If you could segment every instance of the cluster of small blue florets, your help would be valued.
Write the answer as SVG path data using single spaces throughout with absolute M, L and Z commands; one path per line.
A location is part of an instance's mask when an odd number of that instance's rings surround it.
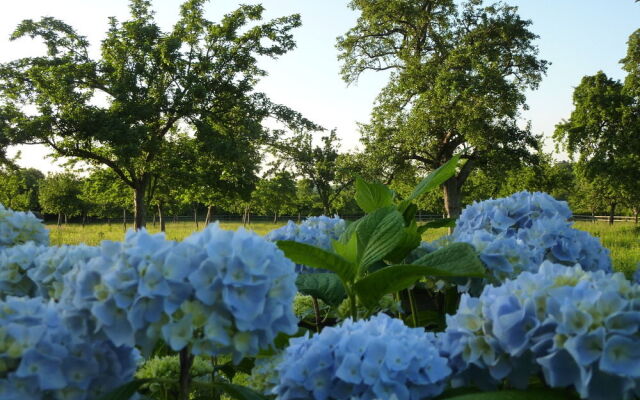
M 487 387 L 506 379 L 515 387 L 526 387 L 530 377 L 541 370 L 547 384 L 552 387 L 573 387 L 582 398 L 595 400 L 604 399 L 629 399 L 640 394 L 640 286 L 629 281 L 621 274 L 607 274 L 602 271 L 584 271 L 579 266 L 569 267 L 545 261 L 537 273 L 524 272 L 520 276 L 497 287 L 487 286 L 478 299 L 463 294 L 458 312 L 453 316 L 448 316 L 446 332 L 440 336 L 442 354 L 447 357 L 454 372 L 454 385 L 474 385 Z
M 76 400 L 95 399 L 133 379 L 139 356 L 136 350 L 130 347 L 116 347 L 111 342 L 93 337 L 81 335 L 67 327 L 61 317 L 61 307 L 55 303 L 48 302 L 41 298 L 10 297 L 0 303 L 0 375 L 0 398 L 8 400 L 72 399 Z
M 157 339 L 162 338 L 176 351 L 190 345 L 191 353 L 213 355 L 232 353 L 235 360 L 255 354 L 272 343 L 278 333 L 294 333 L 297 329 L 297 321 L 293 312 L 292 303 L 296 292 L 294 266 L 275 245 L 250 232 L 241 229 L 236 232 L 223 230 L 213 223 L 202 232 L 193 235 L 179 243 L 166 240 L 163 234 L 150 235 L 145 230 L 127 233 L 124 242 L 102 242 L 100 256 L 92 258 L 84 265 L 77 266 L 67 275 L 62 301 L 75 310 L 90 312 L 96 320 L 97 328 L 117 345 L 139 346 L 149 351 Z
M 71 270 L 75 264 L 85 262 L 99 253 L 98 248 L 89 246 L 83 244 L 72 246 L 65 245 L 52 247 L 37 245 L 32 241 L 27 243 L 4 249 L 0 254 L 0 298 L 8 296 L 40 296 L 47 299 L 59 299 L 62 293 L 64 282 L 64 275 Z
M 285 350 L 282 361 L 278 367 L 279 381 L 273 392 L 282 400 L 305 399 L 396 399 L 401 400 L 430 398 L 441 394 L 450 372 L 446 359 L 439 355 L 435 338 L 432 333 L 425 333 L 423 329 L 406 327 L 401 320 L 379 314 L 370 319 L 354 322 L 348 318 L 340 326 L 325 328 L 320 334 L 292 339 L 289 347 Z
M 311 245 L 328 250 L 332 249 L 332 241 L 338 239 L 346 229 L 346 221 L 337 217 L 318 216 L 305 219 L 301 224 L 297 224 L 292 221 L 288 221 L 287 225 L 271 231 L 264 238 L 274 242 L 280 240 L 288 240 Z M 321 272 L 321 270 L 308 267 L 297 263 L 296 268 L 297 273 L 317 272 Z
M 570 266 L 578 263 L 586 270 L 597 270 L 612 271 L 611 261 L 608 250 L 602 246 L 599 240 L 586 232 L 573 229 L 569 220 L 572 214 L 566 202 L 556 200 L 547 194 L 539 192 L 531 193 L 525 191 L 503 198 L 476 202 L 465 208 L 459 218 L 452 236 L 453 241 L 470 243 L 480 252 L 479 256 L 498 281 L 514 277 L 524 271 L 535 272 L 540 264 L 545 260 Z
M 34 216 L 31 212 L 18 212 L 6 208 L 0 203 L 0 250 L 31 241 L 37 244 L 44 245 L 48 245 L 49 241 L 49 235 L 48 231 L 44 226 L 39 219 Z

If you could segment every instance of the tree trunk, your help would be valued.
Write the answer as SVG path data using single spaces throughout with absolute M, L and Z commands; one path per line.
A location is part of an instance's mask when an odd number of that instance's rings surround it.
M 635 223 L 637 226 L 638 222 L 640 212 L 640 209 L 636 208 L 635 210 L 634 208 L 634 217 Z
M 153 213 L 152 224 L 152 225 L 155 229 L 156 223 L 156 218 L 157 214 L 155 213 Z
M 64 217 L 64 221 L 65 227 L 68 223 L 68 216 L 65 212 Z
M 126 233 L 127 228 L 126 217 L 126 208 L 123 208 L 123 228 Z
M 612 202 L 610 205 L 610 211 L 609 220 L 609 224 L 612 225 L 614 224 L 614 218 L 615 214 L 616 202 Z
M 108 226 L 109 227 L 111 227 L 111 218 L 109 217 L 107 218 Z
M 161 232 L 165 232 L 166 230 L 165 221 L 163 216 L 163 212 L 161 203 L 158 203 L 157 208 L 157 212 L 159 220 L 160 228 Z
M 456 176 L 452 177 L 443 184 L 444 204 L 447 215 L 448 218 L 452 218 L 457 219 L 461 212 L 461 196 L 460 185 L 458 180 Z
M 61 225 L 62 217 L 62 213 L 59 212 L 58 215 L 57 226 L 60 227 Z
M 212 221 L 213 215 L 213 206 L 209 205 L 207 208 L 207 212 L 205 220 L 205 226 L 209 225 Z
M 137 186 L 134 189 L 134 229 L 137 231 L 145 227 L 146 223 L 146 207 L 145 200 L 146 184 L 146 180 L 144 177 L 142 182 L 138 182 Z
M 199 228 L 199 226 L 197 214 L 197 206 L 194 206 L 194 220 L 196 228 L 197 231 Z
M 86 224 L 86 213 L 82 213 L 82 227 L 84 228 Z
M 278 213 L 276 213 L 278 212 L 274 213 L 274 216 L 273 223 L 276 224 L 278 219 Z
M 298 212 L 297 223 L 300 224 L 301 222 L 301 214 L 302 213 Z

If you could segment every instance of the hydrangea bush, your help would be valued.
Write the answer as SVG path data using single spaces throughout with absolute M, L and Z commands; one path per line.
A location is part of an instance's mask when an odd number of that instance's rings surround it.
M 452 369 L 454 385 L 462 386 L 473 385 L 488 388 L 506 379 L 514 387 L 525 388 L 531 376 L 541 370 L 545 382 L 552 387 L 573 387 L 582 399 L 630 399 L 640 395 L 640 285 L 627 281 L 622 273 L 608 274 L 603 271 L 585 271 L 578 265 L 571 268 L 545 261 L 536 273 L 525 272 L 499 286 L 487 286 L 479 298 L 463 295 L 458 313 L 447 317 L 447 331 L 440 336 L 442 354 L 448 358 Z
M 600 270 L 611 272 L 612 266 L 608 249 L 604 248 L 598 239 L 583 231 L 573 229 L 569 220 L 572 214 L 566 202 L 557 200 L 545 193 L 538 192 L 532 193 L 524 191 L 508 197 L 475 202 L 464 209 L 449 240 L 470 243 L 476 248 L 482 260 L 497 281 L 515 277 L 523 271 L 535 272 L 544 260 L 569 266 L 579 263 L 583 269 L 591 271 Z
M 290 220 L 285 226 L 271 231 L 265 237 L 266 239 L 274 242 L 280 240 L 289 240 L 319 247 L 328 250 L 332 248 L 332 240 L 337 240 L 346 228 L 346 221 L 337 217 L 318 216 L 305 219 L 301 224 L 297 224 Z M 322 272 L 322 270 L 308 267 L 300 264 L 296 264 L 296 272 L 300 273 L 317 272 Z
M 0 203 L 0 250 L 17 245 L 29 242 L 33 242 L 39 245 L 49 245 L 49 235 L 48 231 L 44 226 L 39 219 L 34 216 L 31 212 L 19 212 L 6 208 Z
M 56 300 L 60 298 L 64 285 L 64 276 L 76 263 L 83 263 L 96 256 L 99 252 L 98 248 L 82 244 L 73 246 L 66 245 L 49 247 L 41 245 L 37 245 L 32 241 L 27 243 L 4 249 L 0 254 L 0 298 L 7 296 L 40 296 L 47 299 L 51 298 Z
M 277 369 L 279 378 L 273 392 L 280 400 L 309 399 L 323 400 L 328 399 L 421 399 L 435 397 L 443 392 L 450 372 L 446 359 L 439 355 L 434 334 L 425 332 L 420 328 L 409 328 L 401 321 L 381 313 L 371 319 L 355 321 L 347 319 L 339 326 L 325 328 L 320 334 L 292 339 Z
M 144 230 L 127 233 L 124 242 L 102 242 L 100 255 L 91 259 L 85 264 L 78 264 L 67 277 L 62 301 L 75 310 L 89 312 L 97 321 L 97 328 L 117 345 L 140 346 L 144 349 L 150 349 L 160 337 L 174 350 L 178 351 L 188 346 L 193 354 L 215 355 L 232 352 L 235 360 L 252 355 L 271 344 L 278 333 L 294 333 L 297 329 L 297 322 L 291 305 L 296 292 L 294 266 L 274 245 L 255 234 L 241 229 L 236 232 L 223 230 L 216 224 L 212 224 L 203 231 L 192 235 L 180 243 L 166 240 L 163 234 L 150 235 Z
M 9 297 L 0 303 L 0 376 L 0 398 L 4 400 L 43 400 L 64 399 L 85 400 L 96 399 L 132 379 L 136 369 L 139 356 L 137 351 L 131 347 L 114 345 L 111 341 L 90 335 L 83 335 L 65 323 L 61 315 L 61 306 L 52 302 L 47 302 L 41 298 Z

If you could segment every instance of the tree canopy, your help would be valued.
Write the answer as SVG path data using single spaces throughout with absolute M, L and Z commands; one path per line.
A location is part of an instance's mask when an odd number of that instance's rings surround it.
M 145 195 L 154 176 L 169 173 L 159 161 L 171 154 L 176 133 L 187 132 L 199 141 L 213 143 L 206 150 L 211 154 L 223 154 L 228 145 L 216 146 L 216 138 L 224 134 L 269 140 L 276 134 L 262 126 L 263 119 L 272 118 L 297 128 L 315 126 L 293 110 L 271 102 L 265 95 L 254 90 L 256 83 L 267 73 L 258 66 L 258 57 L 279 57 L 295 47 L 291 31 L 300 25 L 299 15 L 291 15 L 260 23 L 264 9 L 261 5 L 243 5 L 223 17 L 219 23 L 204 19 L 204 0 L 187 0 L 182 4 L 178 20 L 171 31 L 163 32 L 156 23 L 149 0 L 130 0 L 131 19 L 121 22 L 112 17 L 98 59 L 90 58 L 89 42 L 69 25 L 51 17 L 23 21 L 12 34 L 12 39 L 27 37 L 42 39 L 47 49 L 46 55 L 19 59 L 0 65 L 0 144 L 43 144 L 52 149 L 55 155 L 109 167 L 135 194 L 136 227 L 143 227 L 145 218 Z
M 512 160 L 517 162 L 528 154 L 539 143 L 527 127 L 521 128 L 517 122 L 520 110 L 525 107 L 525 89 L 535 89 L 546 70 L 547 62 L 537 58 L 537 49 L 532 42 L 538 37 L 528 29 L 531 22 L 520 18 L 515 7 L 500 3 L 484 6 L 481 1 L 471 0 L 460 3 L 449 0 L 352 0 L 349 7 L 360 12 L 357 24 L 338 40 L 343 79 L 349 83 L 356 82 L 365 71 L 390 71 L 389 83 L 379 94 L 370 122 L 362 126 L 363 139 L 368 151 L 381 163 L 393 169 L 407 162 L 417 162 L 426 170 L 434 170 L 459 152 L 467 161 L 455 176 L 444 184 L 445 206 L 450 216 L 457 217 L 461 208 L 461 187 L 473 169 L 493 160 L 504 164 Z

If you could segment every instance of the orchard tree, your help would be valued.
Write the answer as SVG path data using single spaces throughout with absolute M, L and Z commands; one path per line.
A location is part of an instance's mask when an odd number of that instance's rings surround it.
M 622 202 L 624 186 L 633 175 L 637 168 L 629 157 L 635 158 L 634 152 L 638 147 L 638 138 L 627 117 L 632 99 L 623 92 L 623 84 L 619 81 L 610 78 L 600 70 L 596 75 L 583 77 L 580 84 L 574 89 L 573 100 L 574 108 L 569 119 L 561 122 L 556 127 L 554 138 L 558 144 L 568 152 L 571 157 L 577 156 L 577 173 L 586 179 L 597 180 L 602 193 L 607 195 L 610 216 L 609 223 L 612 225 L 616 207 Z
M 256 205 L 266 214 L 270 214 L 274 215 L 273 223 L 277 223 L 279 216 L 284 212 L 293 211 L 295 207 L 296 195 L 296 184 L 291 173 L 284 171 L 280 171 L 273 174 L 272 178 L 265 178 L 259 181 L 252 196 Z
M 267 73 L 258 66 L 258 57 L 279 57 L 295 47 L 291 31 L 300 25 L 299 15 L 291 15 L 262 23 L 263 6 L 243 5 L 226 15 L 217 23 L 204 18 L 204 0 L 187 0 L 182 4 L 177 22 L 171 31 L 163 32 L 155 21 L 149 0 L 130 0 L 131 18 L 123 23 L 111 17 L 106 38 L 102 41 L 100 58 L 90 58 L 88 41 L 64 22 L 49 17 L 23 21 L 11 35 L 13 40 L 25 37 L 42 39 L 48 51 L 42 56 L 24 58 L 0 65 L 0 145 L 11 144 L 45 144 L 57 156 L 108 167 L 133 191 L 136 229 L 145 225 L 147 192 L 154 176 L 170 174 L 160 163 L 164 151 L 170 151 L 170 133 L 180 129 L 199 139 L 216 133 L 229 119 L 223 116 L 235 115 L 236 128 L 232 134 L 241 135 L 266 119 L 273 118 L 291 127 L 314 126 L 289 108 L 270 102 L 266 95 L 254 91 L 256 83 Z M 261 140 L 272 139 L 274 135 L 263 127 L 259 136 Z
M 43 213 L 56 214 L 58 217 L 57 224 L 60 225 L 63 217 L 66 224 L 69 216 L 80 215 L 86 206 L 81 197 L 82 184 L 79 178 L 70 172 L 63 173 L 49 174 L 45 179 L 41 181 L 39 193 L 39 200 Z
M 34 168 L 23 169 L 10 167 L 0 168 L 0 203 L 14 210 L 31 211 L 39 211 L 40 207 L 38 201 L 38 193 L 40 181 L 44 180 L 44 174 L 40 171 Z
M 377 98 L 370 122 L 361 127 L 366 151 L 375 158 L 375 163 L 386 166 L 391 170 L 404 163 L 420 163 L 426 170 L 433 171 L 458 153 L 466 160 L 457 173 L 443 185 L 445 209 L 450 217 L 457 217 L 461 210 L 463 185 L 473 170 L 497 159 L 505 166 L 519 163 L 538 143 L 528 126 L 520 127 L 518 123 L 519 113 L 525 106 L 525 90 L 536 88 L 546 70 L 547 62 L 537 58 L 537 49 L 532 42 L 538 37 L 529 30 L 531 22 L 520 18 L 515 7 L 500 3 L 484 6 L 481 0 L 352 0 L 349 7 L 360 12 L 356 25 L 338 40 L 339 58 L 342 62 L 342 77 L 348 83 L 355 83 L 365 71 L 390 71 L 389 82 Z
M 111 225 L 111 220 L 121 215 L 123 219 L 123 226 L 126 231 L 126 222 L 127 210 L 131 210 L 133 203 L 130 195 L 131 189 L 123 183 L 111 169 L 102 167 L 91 170 L 89 176 L 83 179 L 80 199 L 88 205 L 89 209 L 89 214 L 101 218 L 105 218 Z

